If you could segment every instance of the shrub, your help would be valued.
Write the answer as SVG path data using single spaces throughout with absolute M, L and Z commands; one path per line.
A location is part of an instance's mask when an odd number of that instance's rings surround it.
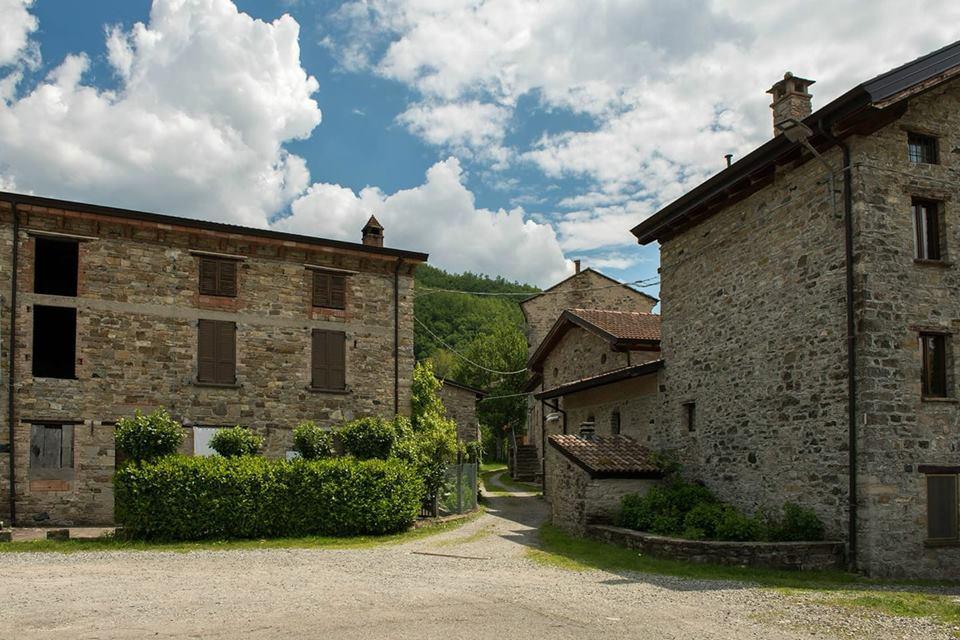
M 372 459 L 379 459 L 384 460 L 389 458 L 398 439 L 397 428 L 394 422 L 380 417 L 365 417 L 348 422 L 340 428 L 338 432 L 345 452 L 361 460 Z
M 724 515 L 724 507 L 720 504 L 716 502 L 701 502 L 692 508 L 686 515 L 684 519 L 684 526 L 686 530 L 692 530 L 698 533 L 695 539 L 711 539 L 716 536 L 718 524 Z M 693 537 L 695 536 L 684 535 L 684 537 Z
M 687 514 L 699 504 L 714 504 L 718 502 L 715 496 L 703 486 L 678 480 L 674 480 L 668 484 L 651 487 L 645 495 L 629 495 L 622 498 L 620 520 L 621 526 L 663 535 L 678 535 L 682 533 Z
M 132 461 L 139 462 L 150 461 L 176 453 L 184 438 L 183 428 L 163 409 L 158 409 L 148 415 L 144 415 L 138 410 L 133 417 L 120 418 L 117 423 L 115 433 L 116 447 Z
M 757 516 L 748 516 L 731 506 L 723 506 L 722 514 L 716 524 L 715 539 L 727 541 L 757 541 L 767 539 L 767 534 L 763 519 Z
M 304 460 L 313 460 L 332 457 L 334 453 L 332 432 L 321 427 L 312 421 L 305 421 L 298 425 L 293 431 L 293 448 Z
M 302 460 L 271 460 L 251 456 L 230 458 L 170 456 L 152 463 L 122 468 L 115 476 L 116 521 L 130 537 L 140 539 L 183 540 L 271 537 L 316 535 L 377 535 L 401 531 L 410 526 L 419 512 L 423 488 L 422 481 L 411 466 L 400 461 L 362 461 L 346 458 L 314 461 Z
M 778 541 L 817 541 L 824 540 L 825 528 L 822 522 L 812 510 L 801 507 L 793 503 L 786 503 L 783 508 L 783 517 L 780 521 L 773 520 L 770 524 L 770 539 Z
M 258 454 L 263 444 L 263 438 L 248 428 L 239 426 L 229 428 L 219 429 L 210 440 L 210 447 L 220 455 L 226 457 L 254 456 Z

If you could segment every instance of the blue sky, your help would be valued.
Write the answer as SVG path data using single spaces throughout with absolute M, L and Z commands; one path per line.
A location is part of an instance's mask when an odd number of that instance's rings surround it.
M 191 0 L 0 0 L 0 188 L 355 240 L 365 217 L 374 212 L 385 225 L 388 245 L 430 251 L 434 264 L 452 270 L 474 270 L 547 286 L 571 271 L 573 257 L 625 281 L 655 277 L 658 248 L 637 246 L 628 228 L 723 167 L 725 152 L 739 157 L 771 136 L 767 89 L 786 69 L 813 79 L 817 107 L 854 84 L 958 38 L 960 10 L 954 3 L 925 0 L 913 8 L 892 0 L 785 1 L 758 7 L 748 0 L 604 1 L 462 0 L 370 0 L 350 2 Z

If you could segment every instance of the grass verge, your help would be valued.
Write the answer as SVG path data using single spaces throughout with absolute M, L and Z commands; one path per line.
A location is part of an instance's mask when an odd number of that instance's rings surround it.
M 889 581 L 873 579 L 842 571 L 791 571 L 698 564 L 654 558 L 623 547 L 571 536 L 550 525 L 543 525 L 540 530 L 540 549 L 527 550 L 528 557 L 539 564 L 574 571 L 603 570 L 612 572 L 627 571 L 702 580 L 737 581 L 775 589 L 783 593 L 811 599 L 817 603 L 882 612 L 886 615 L 928 618 L 953 627 L 955 636 L 960 633 L 960 584 L 928 581 Z M 952 595 L 930 591 L 944 586 L 956 592 Z
M 482 471 L 481 476 L 487 493 L 495 495 L 504 495 L 514 492 L 521 492 L 525 493 L 541 491 L 541 486 L 536 484 L 514 481 L 506 471 L 506 466 L 501 465 L 500 467 Z
M 456 529 L 480 516 L 483 512 L 479 510 L 462 519 L 427 525 L 397 534 L 378 536 L 335 537 L 315 536 L 291 538 L 251 539 L 216 541 L 166 542 L 126 540 L 111 536 L 87 539 L 73 539 L 64 541 L 40 540 L 0 543 L 0 553 L 47 552 L 68 554 L 89 551 L 161 551 L 182 552 L 217 550 L 284 549 L 359 549 L 410 542 Z

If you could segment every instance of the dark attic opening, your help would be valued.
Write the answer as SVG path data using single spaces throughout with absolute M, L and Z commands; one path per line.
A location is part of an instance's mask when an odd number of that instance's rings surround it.
M 33 310 L 33 375 L 37 377 L 58 378 L 75 378 L 76 346 L 76 325 L 77 317 L 75 308 L 55 307 L 36 305 Z
M 35 237 L 35 256 L 34 289 L 35 293 L 66 296 L 77 296 L 78 272 L 79 242 L 75 240 Z

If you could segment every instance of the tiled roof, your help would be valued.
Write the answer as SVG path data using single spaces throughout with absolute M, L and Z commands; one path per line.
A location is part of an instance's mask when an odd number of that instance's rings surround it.
M 653 478 L 662 476 L 662 472 L 653 461 L 653 455 L 651 451 L 628 436 L 620 435 L 604 437 L 597 436 L 587 439 L 573 434 L 550 435 L 549 443 L 562 454 L 589 473 L 593 478 L 612 477 L 648 477 Z
M 619 340 L 640 340 L 657 341 L 661 340 L 660 323 L 660 318 L 658 314 L 636 312 L 593 309 L 569 309 L 570 313 L 591 324 Z
M 651 361 L 608 371 L 578 379 L 534 394 L 537 399 L 550 399 L 610 384 L 624 380 L 654 373 L 664 366 L 664 359 L 657 359 Z M 533 390 L 525 388 L 521 390 Z

